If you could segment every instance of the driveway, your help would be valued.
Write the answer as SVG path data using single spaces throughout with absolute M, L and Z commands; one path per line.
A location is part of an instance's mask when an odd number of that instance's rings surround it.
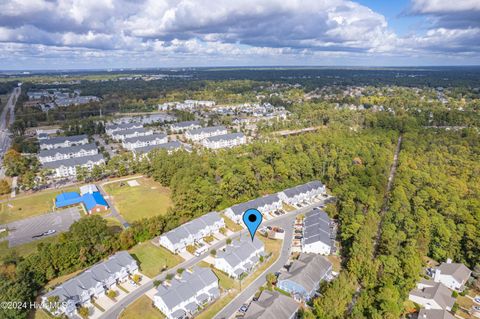
M 166 275 L 170 273 L 174 274 L 179 267 L 185 269 L 190 268 L 208 256 L 210 252 L 206 252 L 200 256 L 196 256 L 177 265 L 163 272 L 141 286 L 136 290 L 127 295 L 124 299 L 116 304 L 106 312 L 102 314 L 101 318 L 118 318 L 123 309 L 153 288 L 153 280 L 165 280 Z M 293 223 L 296 216 L 305 212 L 323 203 L 319 202 L 311 205 L 288 213 L 271 220 L 263 222 L 263 226 L 274 225 L 283 225 L 284 222 L 287 225 L 292 225 L 291 229 L 293 234 Z M 289 236 L 288 229 L 285 228 L 286 232 L 285 241 L 282 247 L 280 258 L 266 271 L 270 272 L 273 267 L 280 269 L 288 259 L 291 240 L 293 236 Z M 258 288 L 254 289 L 253 293 L 249 294 L 250 290 L 247 288 L 220 312 L 225 313 L 232 311 L 231 315 L 235 314 L 237 302 L 243 305 L 244 301 L 248 300 Z M 243 229 L 239 232 L 231 233 L 224 239 L 220 240 L 214 245 L 209 249 L 218 249 L 226 244 L 226 239 L 229 238 L 233 239 L 246 233 L 247 229 Z M 260 287 L 265 281 L 265 276 L 263 273 L 259 278 L 252 283 L 256 287 Z M 232 306 L 229 306 L 234 302 L 236 303 Z
M 81 218 L 80 212 L 78 207 L 67 208 L 67 209 L 25 219 L 13 222 L 6 225 L 9 232 L 6 238 L 9 242 L 9 247 L 12 247 L 48 237 L 54 236 L 61 232 L 67 231 L 73 223 Z M 50 235 L 33 238 L 32 237 L 43 233 L 49 230 L 55 230 L 56 232 Z

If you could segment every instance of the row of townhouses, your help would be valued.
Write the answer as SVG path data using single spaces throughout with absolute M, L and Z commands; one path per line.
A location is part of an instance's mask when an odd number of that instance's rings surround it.
M 125 251 L 119 251 L 105 261 L 95 265 L 87 270 L 63 283 L 47 293 L 42 298 L 42 305 L 57 317 L 63 314 L 69 317 L 78 317 L 77 308 L 83 306 L 90 306 L 92 299 L 102 296 L 112 287 L 116 284 L 126 281 L 129 276 L 138 272 L 138 266 L 136 261 Z M 58 301 L 53 302 L 58 296 Z
M 68 178 L 75 177 L 77 173 L 77 168 L 80 167 L 90 170 L 96 165 L 100 165 L 105 163 L 103 155 L 98 153 L 98 150 L 95 144 L 89 142 L 87 135 L 79 135 L 75 136 L 63 136 L 41 139 L 40 142 L 40 151 L 37 157 L 45 169 L 53 170 L 55 178 Z
M 225 211 L 225 215 L 237 223 L 241 222 L 243 213 L 248 209 L 255 208 L 265 215 L 281 209 L 283 206 L 283 202 L 290 205 L 298 204 L 305 201 L 309 201 L 319 195 L 326 193 L 326 187 L 319 181 L 313 181 L 308 183 L 296 186 L 275 194 L 268 195 L 243 203 L 238 204 L 226 209 Z
M 157 287 L 157 292 L 154 296 L 154 305 L 169 319 L 177 319 L 190 318 L 197 313 L 199 309 L 219 298 L 220 294 L 218 279 L 211 269 L 194 266 L 191 270 L 187 270 L 170 281 Z
M 261 256 L 265 254 L 263 242 L 254 237 L 253 240 L 248 236 L 244 235 L 240 239 L 234 240 L 222 250 L 218 251 L 213 264 L 216 268 L 223 271 L 233 278 L 239 278 L 244 273 L 250 273 L 259 261 Z
M 418 318 L 425 318 L 429 319 L 436 318 L 454 318 L 450 313 L 455 302 L 452 291 L 460 292 L 464 290 L 466 284 L 470 278 L 472 272 L 466 266 L 460 263 L 452 263 L 450 259 L 441 264 L 433 270 L 433 275 L 431 279 L 422 278 L 415 288 L 409 292 L 409 299 L 423 308 L 419 312 Z
M 225 220 L 216 212 L 211 212 L 206 214 L 164 234 L 158 238 L 158 243 L 174 253 L 185 251 L 186 247 L 194 244 L 200 241 L 205 237 L 219 232 L 220 228 L 225 227 Z

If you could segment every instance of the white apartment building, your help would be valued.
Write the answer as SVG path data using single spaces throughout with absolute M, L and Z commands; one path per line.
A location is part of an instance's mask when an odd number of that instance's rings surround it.
M 132 138 L 137 137 L 143 136 L 152 135 L 154 134 L 153 130 L 147 129 L 140 127 L 141 128 L 136 128 L 124 130 L 116 131 L 112 133 L 111 137 L 116 140 L 121 141 Z
M 203 139 L 201 143 L 205 147 L 209 149 L 213 149 L 230 148 L 244 144 L 247 142 L 245 135 L 242 133 L 232 133 L 228 134 L 218 135 Z
M 199 141 L 209 137 L 221 135 L 224 135 L 228 133 L 227 129 L 223 126 L 215 126 L 211 127 L 208 127 L 195 129 L 186 131 L 185 136 L 188 139 L 192 141 Z
M 77 167 L 83 167 L 90 171 L 96 165 L 100 165 L 105 163 L 105 161 L 102 154 L 97 154 L 93 155 L 79 157 L 75 157 L 68 159 L 49 162 L 44 163 L 44 167 L 53 171 L 54 173 L 54 177 L 59 178 L 76 177 L 77 173 Z
M 225 215 L 237 223 L 240 223 L 242 220 L 243 213 L 250 208 L 254 208 L 260 211 L 263 215 L 282 209 L 282 201 L 276 193 L 271 195 L 267 195 L 247 202 L 238 204 L 226 209 L 225 211 Z
M 129 150 L 133 150 L 137 148 L 153 145 L 163 144 L 168 142 L 168 138 L 165 134 L 157 133 L 158 134 L 153 134 L 128 138 L 124 139 L 122 142 L 122 146 L 127 149 Z
M 89 144 L 79 145 L 70 147 L 58 148 L 43 150 L 39 151 L 38 158 L 40 163 L 44 164 L 50 162 L 78 157 L 88 156 L 98 154 L 98 150 L 95 144 L 91 143 Z
M 43 150 L 47 150 L 59 148 L 63 148 L 70 147 L 78 145 L 84 145 L 88 143 L 88 139 L 87 135 L 79 135 L 75 136 L 62 136 L 45 139 L 40 140 L 40 149 Z

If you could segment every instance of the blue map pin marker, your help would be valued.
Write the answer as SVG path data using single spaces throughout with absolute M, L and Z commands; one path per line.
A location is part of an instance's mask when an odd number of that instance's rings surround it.
M 244 212 L 243 217 L 243 221 L 250 233 L 253 242 L 253 240 L 256 232 L 258 228 L 262 221 L 263 217 L 261 213 L 256 209 L 249 209 Z

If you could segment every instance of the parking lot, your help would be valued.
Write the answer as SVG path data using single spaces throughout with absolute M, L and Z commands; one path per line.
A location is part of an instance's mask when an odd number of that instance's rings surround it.
M 6 238 L 9 243 L 9 247 L 12 247 L 47 237 L 54 236 L 61 232 L 67 231 L 71 225 L 81 217 L 78 207 L 74 207 L 54 212 L 21 220 L 10 223 L 6 225 L 9 232 Z M 41 235 L 49 231 L 53 233 L 46 235 Z

